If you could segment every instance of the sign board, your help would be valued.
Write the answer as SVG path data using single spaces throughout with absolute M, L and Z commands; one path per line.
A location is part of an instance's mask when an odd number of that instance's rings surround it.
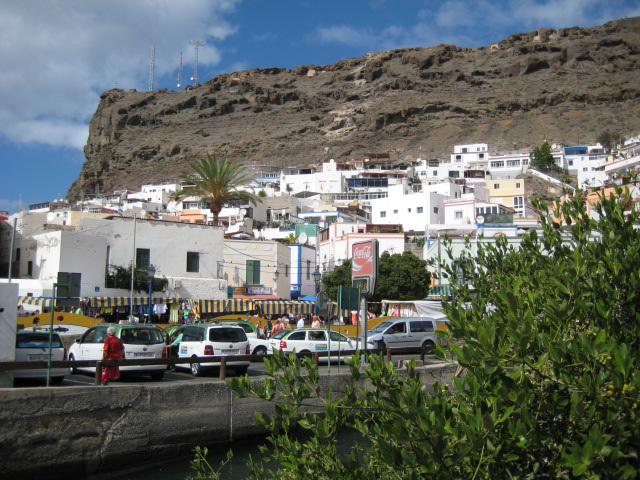
M 338 291 L 339 302 L 342 309 L 354 310 L 358 310 L 360 306 L 360 289 L 355 286 L 357 282 L 363 282 L 363 279 L 353 281 L 355 289 L 347 287 L 339 286 L 339 293 Z M 364 282 L 368 287 L 368 282 L 364 278 Z
M 371 296 L 375 293 L 375 289 L 378 275 L 378 240 L 372 239 L 365 241 L 356 243 L 352 245 L 352 280 L 354 288 L 359 288 L 361 295 L 366 297 Z M 363 288 L 363 281 L 366 282 L 366 288 Z
M 247 294 L 252 295 L 268 295 L 272 294 L 272 289 L 271 287 L 259 286 L 248 286 L 247 288 L 246 286 L 247 292 Z
M 7 211 L 0 211 L 0 220 L 8 220 L 9 218 L 9 212 Z
M 71 297 L 81 297 L 81 273 L 58 272 L 57 281 L 57 290 L 56 295 L 58 298 Z

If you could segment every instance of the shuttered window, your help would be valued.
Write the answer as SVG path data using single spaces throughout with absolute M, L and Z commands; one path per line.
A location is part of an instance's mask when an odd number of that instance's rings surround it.
M 246 284 L 260 284 L 260 260 L 246 260 Z

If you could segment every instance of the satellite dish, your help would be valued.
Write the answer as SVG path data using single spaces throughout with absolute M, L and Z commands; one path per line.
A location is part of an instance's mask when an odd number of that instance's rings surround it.
M 299 235 L 298 239 L 300 244 L 304 244 L 307 242 L 308 238 L 307 234 L 304 232 L 303 232 Z
M 485 220 L 483 216 L 477 216 L 476 218 L 476 222 L 479 226 L 480 225 L 484 224 Z
M 244 216 L 247 214 L 247 210 L 243 208 L 243 209 L 240 210 L 240 214 Z

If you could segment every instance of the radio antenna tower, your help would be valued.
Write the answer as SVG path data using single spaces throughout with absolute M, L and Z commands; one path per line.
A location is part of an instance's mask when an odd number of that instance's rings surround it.
M 195 47 L 194 76 L 190 79 L 194 82 L 193 83 L 194 86 L 198 84 L 198 50 L 200 46 L 204 46 L 205 42 L 199 39 L 194 39 L 189 41 L 189 43 Z
M 155 45 L 152 45 L 151 48 L 150 64 L 149 75 L 149 83 L 148 87 L 149 91 L 153 91 L 154 87 L 155 62 Z
M 181 88 L 182 82 L 182 73 L 183 69 L 182 56 L 182 52 L 180 52 L 179 67 L 178 76 L 178 80 L 177 87 L 180 88 Z

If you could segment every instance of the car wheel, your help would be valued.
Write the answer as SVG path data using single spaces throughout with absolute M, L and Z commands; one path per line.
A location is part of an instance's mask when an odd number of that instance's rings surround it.
M 435 350 L 435 345 L 432 341 L 428 340 L 423 343 L 422 348 L 422 353 L 427 354 L 433 353 Z
M 191 363 L 191 370 L 192 374 L 196 377 L 200 377 L 203 375 L 203 371 L 199 363 Z
M 253 352 L 253 355 L 258 355 L 263 356 L 267 354 L 267 350 L 266 347 L 262 346 L 259 346 L 255 348 Z
M 78 372 L 77 368 L 73 367 L 70 367 L 70 374 L 77 374 Z M 73 354 L 69 355 L 69 361 L 75 361 L 75 358 Z
M 53 385 L 59 385 L 63 383 L 64 377 L 63 376 L 59 376 L 57 377 L 53 377 L 52 376 L 51 381 Z
M 162 380 L 163 376 L 164 378 L 164 371 L 160 371 L 158 372 L 154 372 L 150 374 L 150 376 L 151 380 L 156 381 Z

